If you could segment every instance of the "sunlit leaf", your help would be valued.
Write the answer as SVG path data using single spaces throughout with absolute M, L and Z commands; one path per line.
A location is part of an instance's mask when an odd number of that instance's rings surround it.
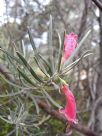
M 49 77 L 49 75 L 46 70 L 42 63 L 40 63 L 40 58 L 38 61 L 36 57 L 34 57 L 34 58 L 36 62 L 36 63 L 41 71 L 48 77 Z
M 44 59 L 43 56 L 42 57 L 39 53 L 38 55 L 44 64 L 47 71 L 48 71 L 48 72 L 50 76 L 52 72 L 49 64 L 47 61 L 47 60 Z
M 23 39 L 21 42 L 21 46 L 24 58 L 25 56 L 26 58 L 26 54 L 25 47 Z

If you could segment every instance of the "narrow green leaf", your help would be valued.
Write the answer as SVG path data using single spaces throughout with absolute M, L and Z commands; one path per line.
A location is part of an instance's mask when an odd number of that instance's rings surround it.
M 25 73 L 22 72 L 24 71 L 21 71 L 18 67 L 17 69 L 18 71 L 25 80 L 32 85 L 35 85 L 32 80 L 31 81 Z
M 54 72 L 54 61 L 53 54 L 53 50 L 52 37 L 52 16 L 50 14 L 50 20 L 49 29 L 48 42 L 49 56 L 50 61 L 51 65 L 51 70 L 53 74 Z
M 39 81 L 39 82 L 43 82 L 38 76 L 35 72 L 27 62 L 23 56 L 18 52 L 16 52 L 18 56 L 21 60 L 25 66 L 35 79 Z
M 61 67 L 61 61 L 63 52 L 64 44 L 65 32 L 64 30 L 64 32 L 62 41 L 61 43 L 61 38 L 58 32 L 59 45 L 59 50 L 58 63 L 58 67 L 57 71 L 59 72 Z
M 19 91 L 15 93 L 12 93 L 0 95 L 0 98 L 11 97 L 18 95 L 22 95 L 21 94 L 26 92 L 24 91 L 23 88 L 22 86 L 22 91 Z
M 34 97 L 32 94 L 29 94 L 29 96 L 32 100 L 35 106 L 37 114 L 39 114 L 39 112 L 40 110 L 35 98 Z
M 15 87 L 22 89 L 24 89 L 24 87 L 16 84 L 12 82 L 7 79 L 1 74 L 0 73 L 0 77 L 7 83 Z M 25 89 L 26 89 L 26 88 L 25 87 Z
M 46 92 L 48 91 L 43 90 L 44 93 L 51 103 L 58 108 L 62 108 L 62 106 L 61 106 L 56 102 L 55 102 L 51 96 Z
M 26 54 L 24 42 L 22 39 L 21 43 L 21 47 L 24 57 L 26 57 Z
M 66 73 L 75 67 L 82 59 L 82 58 L 74 64 L 73 65 L 73 66 L 66 70 L 68 71 L 64 72 Z M 84 56 L 82 57 L 84 58 L 93 54 L 94 53 L 90 53 L 88 54 L 87 54 Z
M 11 54 L 13 53 L 10 53 L 4 49 L 0 48 L 0 50 L 4 52 L 6 55 L 10 57 L 14 60 L 20 64 L 22 63 L 16 58 L 16 57 Z
M 16 63 L 14 61 L 13 62 L 11 57 L 7 55 L 8 63 L 14 67 L 15 70 L 17 67 Z
M 49 76 L 44 66 L 42 66 L 44 65 L 40 63 L 40 59 L 39 58 L 39 62 L 35 56 L 34 55 L 34 59 L 40 70 L 48 77 L 49 77 Z
M 0 119 L 9 124 L 13 124 L 13 122 L 9 121 L 9 120 L 4 118 L 4 117 L 0 115 Z
M 62 73 L 61 74 L 61 75 L 68 72 L 69 71 L 73 68 L 84 58 L 88 56 L 93 54 L 93 52 L 89 50 L 87 51 L 78 59 L 69 65 L 65 68 L 64 68 Z
M 31 33 L 30 28 L 28 28 L 28 33 L 31 44 L 34 52 L 35 54 L 36 48 L 36 47 Z
M 86 54 L 91 53 L 93 52 L 90 50 L 88 50 L 84 52 L 81 56 L 81 57 L 76 60 L 67 66 L 68 67 L 63 68 L 63 71 L 71 67 L 72 67 L 72 65 L 76 63 L 83 58 Z
M 38 55 L 43 62 L 46 68 L 46 69 L 48 72 L 50 76 L 52 72 L 48 62 L 47 63 L 47 59 L 46 61 L 39 53 Z M 47 69 L 48 69 L 49 70 L 47 70 Z

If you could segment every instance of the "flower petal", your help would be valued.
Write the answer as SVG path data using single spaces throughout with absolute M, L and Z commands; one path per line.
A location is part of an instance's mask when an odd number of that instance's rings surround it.
M 64 46 L 64 54 L 62 59 L 62 63 L 63 63 L 69 58 L 76 47 L 77 46 L 77 42 L 78 36 L 73 33 L 68 34 L 70 35 L 65 35 Z
M 76 104 L 75 99 L 73 94 L 69 89 L 67 85 L 63 85 L 62 87 L 61 85 L 61 91 L 65 94 L 66 98 L 66 105 L 64 109 L 60 109 L 59 112 L 63 114 L 64 114 L 64 115 L 69 122 L 72 123 L 77 123 L 76 116 Z

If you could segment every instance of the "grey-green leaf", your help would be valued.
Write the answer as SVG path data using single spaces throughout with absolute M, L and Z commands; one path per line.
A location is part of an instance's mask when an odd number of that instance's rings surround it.
M 61 43 L 61 38 L 58 32 L 59 45 L 59 50 L 58 63 L 58 67 L 57 71 L 59 72 L 61 67 L 61 61 L 63 52 L 64 44 L 65 32 L 64 30 L 64 32 L 62 41 Z
M 6 55 L 10 57 L 14 60 L 20 64 L 22 63 L 16 58 L 16 57 L 11 54 L 13 53 L 10 53 L 4 49 L 0 48 L 0 50 L 4 52 Z
M 33 38 L 33 37 L 31 33 L 30 28 L 28 28 L 28 33 L 31 44 L 34 52 L 35 54 L 36 48 L 35 44 Z
M 58 108 L 62 108 L 62 106 L 61 106 L 56 102 L 55 102 L 51 96 L 46 92 L 48 91 L 43 90 L 44 93 L 51 103 Z
M 48 40 L 48 47 L 49 51 L 48 49 L 50 62 L 51 66 L 51 70 L 53 74 L 54 72 L 54 61 L 53 54 L 53 50 L 52 37 L 52 28 L 53 30 L 52 25 L 52 16 L 50 14 L 50 22 L 49 27 Z
M 28 78 L 28 77 L 24 72 L 23 74 L 23 70 L 22 72 L 18 67 L 17 69 L 18 71 L 25 80 L 29 83 L 33 85 L 35 85 L 32 80 Z
M 48 77 L 49 77 L 49 75 L 46 70 L 42 63 L 40 62 L 40 58 L 38 61 L 36 57 L 34 57 L 34 58 L 36 62 L 36 63 L 41 71 Z
M 52 73 L 49 63 L 48 64 L 47 60 L 45 60 L 39 53 L 38 55 L 46 67 L 46 69 L 49 69 L 47 70 L 50 76 Z
M 21 60 L 25 66 L 34 78 L 40 82 L 41 82 L 45 83 L 39 78 L 41 77 L 38 77 L 38 76 L 28 63 L 22 55 L 18 52 L 16 52 L 18 56 Z

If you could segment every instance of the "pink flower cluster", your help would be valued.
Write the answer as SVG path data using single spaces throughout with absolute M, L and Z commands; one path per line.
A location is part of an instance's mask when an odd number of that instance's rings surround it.
M 60 89 L 61 91 L 62 92 L 63 92 L 66 97 L 66 104 L 64 109 L 60 109 L 59 112 L 63 114 L 69 122 L 70 123 L 77 123 L 76 116 L 76 104 L 75 99 L 73 94 L 69 89 L 67 85 L 62 85 Z
M 69 89 L 67 85 L 63 84 L 60 88 L 61 92 L 63 92 L 66 97 L 66 104 L 64 109 L 60 109 L 59 112 L 63 114 L 69 122 L 70 123 L 77 123 L 76 116 L 76 104 L 75 99 L 73 94 Z M 62 58 L 62 64 L 69 58 L 75 49 L 77 45 L 77 40 L 78 38 L 76 34 L 72 33 L 68 34 L 70 35 L 65 35 L 64 46 L 64 54 Z
M 64 44 L 64 54 L 62 58 L 62 63 L 63 63 L 69 58 L 76 47 L 77 46 L 77 42 L 78 36 L 76 34 L 72 33 L 68 34 L 70 35 L 65 35 Z

